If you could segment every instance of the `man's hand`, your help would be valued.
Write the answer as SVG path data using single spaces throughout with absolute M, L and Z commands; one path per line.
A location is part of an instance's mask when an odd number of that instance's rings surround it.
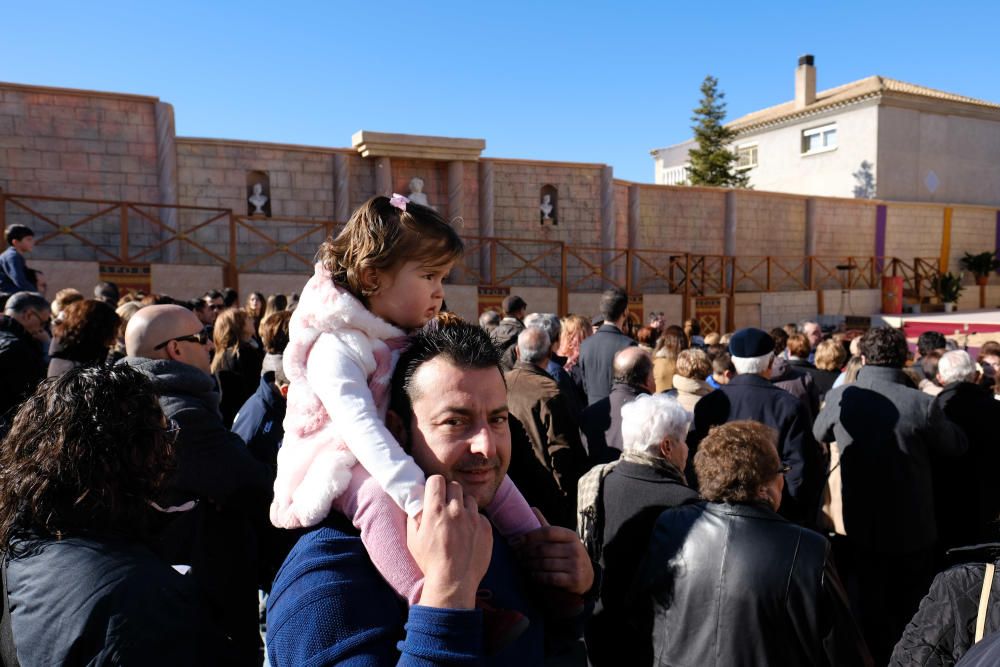
M 582 595 L 591 589 L 594 581 L 594 571 L 589 557 L 579 537 L 574 531 L 558 526 L 550 526 L 537 508 L 532 508 L 543 526 L 524 535 L 515 547 L 531 578 L 541 584 L 561 588 L 572 593 Z
M 447 482 L 442 475 L 428 477 L 425 487 L 422 512 L 418 518 L 408 520 L 408 548 L 425 576 L 419 604 L 436 608 L 470 609 L 475 606 L 476 593 L 490 563 L 493 540 L 491 527 L 486 517 L 480 514 L 475 498 L 463 494 L 462 486 L 455 482 Z

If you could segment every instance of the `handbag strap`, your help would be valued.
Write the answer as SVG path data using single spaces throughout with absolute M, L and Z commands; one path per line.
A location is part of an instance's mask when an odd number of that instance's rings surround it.
M 2 615 L 0 619 L 0 662 L 6 667 L 21 667 L 18 660 L 12 630 L 12 620 L 8 597 L 7 574 L 8 558 L 4 555 L 0 564 L 0 573 L 2 573 L 3 602 Z
M 985 566 L 984 580 L 980 597 L 976 622 L 975 636 L 974 643 L 978 643 L 983 638 L 984 634 L 989 599 L 995 572 L 995 563 L 990 563 Z

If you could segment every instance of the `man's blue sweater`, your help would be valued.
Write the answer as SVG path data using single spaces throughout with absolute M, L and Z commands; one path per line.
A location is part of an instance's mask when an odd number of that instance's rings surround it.
M 276 576 L 267 605 L 267 644 L 271 667 L 288 667 L 294 665 L 420 665 L 517 664 L 521 667 L 543 664 L 545 640 L 543 619 L 527 601 L 519 572 L 506 542 L 494 530 L 494 547 L 490 566 L 479 592 L 493 607 L 517 610 L 527 616 L 531 624 L 521 636 L 497 654 L 483 658 L 483 613 L 478 610 L 450 610 L 406 605 L 378 573 L 367 554 L 358 534 L 345 518 L 333 512 L 324 524 L 301 536 Z

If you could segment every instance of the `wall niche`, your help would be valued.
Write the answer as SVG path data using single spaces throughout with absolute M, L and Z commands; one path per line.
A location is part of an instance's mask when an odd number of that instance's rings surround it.
M 246 188 L 247 216 L 270 217 L 272 215 L 269 177 L 266 171 L 248 171 L 246 178 Z
M 558 191 L 556 187 L 550 184 L 545 184 L 540 188 L 539 205 L 540 225 L 558 225 Z

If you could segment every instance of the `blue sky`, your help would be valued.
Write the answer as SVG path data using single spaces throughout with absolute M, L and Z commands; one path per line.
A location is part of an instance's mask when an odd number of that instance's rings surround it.
M 175 105 L 178 134 L 346 147 L 356 129 L 485 138 L 487 156 L 609 163 L 619 178 L 652 182 L 653 166 L 648 150 L 688 139 L 691 113 L 704 75 L 718 76 L 732 117 L 791 99 L 797 56 L 815 53 L 820 90 L 875 74 L 1000 102 L 1000 69 L 995 48 L 1000 2 L 764 2 L 756 3 L 600 2 L 227 2 L 81 2 L 11 3 L 4 9 L 4 33 L 0 41 L 0 81 L 149 94 Z

